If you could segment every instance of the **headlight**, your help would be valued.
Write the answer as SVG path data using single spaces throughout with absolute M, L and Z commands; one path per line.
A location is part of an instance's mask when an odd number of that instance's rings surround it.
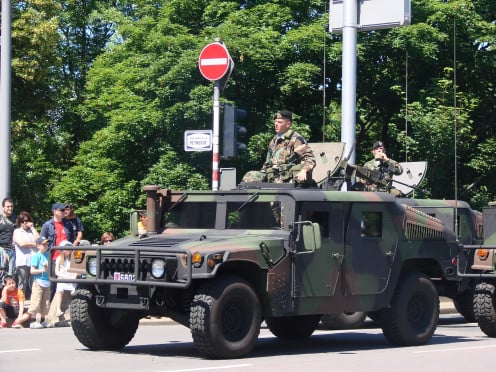
M 97 276 L 97 261 L 96 257 L 92 257 L 91 259 L 90 257 L 87 263 L 87 271 L 93 276 Z
M 151 269 L 151 273 L 153 277 L 157 279 L 163 277 L 165 272 L 165 261 L 161 259 L 156 259 L 152 261 Z

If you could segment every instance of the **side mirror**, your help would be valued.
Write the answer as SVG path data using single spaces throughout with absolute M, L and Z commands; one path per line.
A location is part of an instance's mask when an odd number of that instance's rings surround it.
M 302 227 L 303 240 L 305 251 L 312 252 L 321 248 L 321 235 L 320 226 L 318 223 L 314 223 L 307 221 Z

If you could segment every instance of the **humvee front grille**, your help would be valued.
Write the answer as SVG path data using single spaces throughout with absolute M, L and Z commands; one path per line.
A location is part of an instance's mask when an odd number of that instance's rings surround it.
M 96 278 L 84 273 L 82 278 L 72 279 L 58 278 L 50 274 L 50 280 L 57 282 L 91 284 L 116 284 L 128 286 L 147 286 L 187 288 L 191 285 L 192 278 L 191 251 L 171 248 L 177 241 L 170 241 L 166 245 L 162 239 L 161 244 L 150 239 L 145 244 L 134 243 L 126 247 L 92 246 L 65 247 L 64 249 L 75 251 L 86 251 L 85 256 L 88 260 L 96 256 Z M 154 259 L 163 259 L 166 263 L 164 276 L 160 278 L 154 278 L 151 273 L 151 267 Z
M 138 273 L 138 280 L 159 280 L 176 281 L 178 272 L 177 263 L 177 258 L 172 256 L 162 257 L 152 257 L 142 258 L 137 261 L 133 258 L 123 257 L 114 257 L 102 256 L 100 263 L 100 273 L 99 278 L 104 279 L 113 279 L 115 273 L 126 274 L 133 274 Z M 163 259 L 166 263 L 165 277 L 160 279 L 153 278 L 151 274 L 151 269 L 152 261 L 156 258 Z M 138 267 L 136 271 L 136 262 L 138 262 Z

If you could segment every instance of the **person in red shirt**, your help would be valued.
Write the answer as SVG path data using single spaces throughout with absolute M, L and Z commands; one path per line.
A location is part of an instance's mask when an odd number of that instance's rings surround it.
M 52 209 L 53 217 L 44 223 L 41 229 L 40 236 L 48 237 L 49 251 L 54 247 L 60 246 L 63 241 L 68 241 L 73 244 L 76 240 L 77 228 L 71 220 L 65 218 L 65 211 L 66 205 L 62 203 L 53 203 Z M 60 252 L 55 251 L 51 259 L 55 260 Z
M 4 287 L 2 291 L 2 295 L 0 301 L 0 328 L 7 328 L 7 318 L 16 318 L 12 325 L 12 328 L 22 328 L 21 319 L 23 317 L 25 310 L 24 306 L 25 300 L 25 296 L 22 290 L 17 288 L 15 280 L 10 274 L 4 277 Z
M 67 241 L 73 244 L 77 236 L 77 228 L 71 220 L 65 218 L 65 212 L 66 204 L 60 203 L 54 203 L 52 206 L 53 217 L 42 225 L 40 236 L 46 237 L 48 240 L 48 250 L 50 251 L 55 247 L 62 245 L 62 243 Z M 51 257 L 53 261 L 53 267 L 55 267 L 55 261 L 60 254 L 60 250 L 55 250 Z M 51 290 L 50 300 L 53 299 L 56 289 L 56 283 L 52 283 Z

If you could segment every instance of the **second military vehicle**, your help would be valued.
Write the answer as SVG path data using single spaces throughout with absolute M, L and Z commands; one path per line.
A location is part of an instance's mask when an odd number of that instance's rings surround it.
M 474 317 L 482 331 L 487 335 L 491 337 L 496 337 L 496 203 L 490 203 L 488 207 L 484 208 L 482 212 L 484 224 L 483 235 L 483 241 L 479 244 L 467 244 L 463 245 L 460 253 L 458 268 L 458 275 L 462 277 L 467 277 L 479 281 L 474 290 L 473 307 Z

